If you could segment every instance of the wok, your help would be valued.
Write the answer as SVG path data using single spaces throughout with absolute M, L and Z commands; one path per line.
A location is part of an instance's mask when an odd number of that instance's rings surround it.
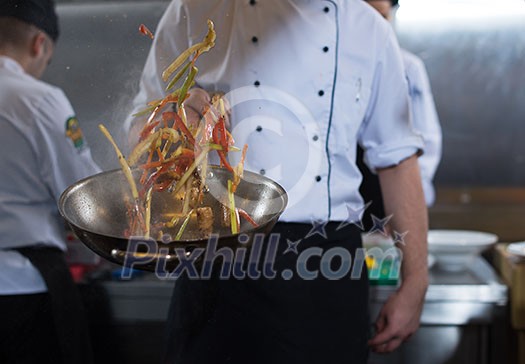
M 59 200 L 59 211 L 81 241 L 95 253 L 110 261 L 122 265 L 130 266 L 134 261 L 133 268 L 155 271 L 160 260 L 166 270 L 172 271 L 178 264 L 181 250 L 188 257 L 195 248 L 207 248 L 209 239 L 198 234 L 191 224 L 187 227 L 181 241 L 171 239 L 177 232 L 171 232 L 160 240 L 130 239 L 125 237 L 124 233 L 128 226 L 126 201 L 132 201 L 130 189 L 121 170 L 114 170 L 89 177 L 78 182 L 64 191 Z M 275 182 L 263 176 L 246 171 L 235 193 L 236 206 L 246 211 L 259 226 L 255 227 L 243 220 L 238 234 L 232 235 L 229 227 L 222 227 L 219 220 L 221 215 L 221 204 L 227 204 L 227 180 L 233 177 L 228 170 L 215 166 L 209 167 L 206 180 L 207 190 L 204 196 L 204 206 L 210 206 L 214 213 L 215 220 L 213 232 L 218 238 L 216 248 L 228 247 L 234 249 L 241 246 L 249 249 L 251 240 L 258 233 L 266 235 L 270 232 L 287 205 L 287 195 L 284 189 Z M 168 192 L 153 193 L 152 204 L 152 223 L 166 220 L 166 215 L 175 211 L 179 211 L 183 202 Z M 134 170 L 134 179 L 139 180 L 140 171 Z

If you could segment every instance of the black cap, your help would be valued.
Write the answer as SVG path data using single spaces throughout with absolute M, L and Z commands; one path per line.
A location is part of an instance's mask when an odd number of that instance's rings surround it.
M 13 17 L 25 22 L 33 25 L 45 32 L 55 41 L 57 40 L 59 33 L 58 19 L 55 10 L 53 0 L 0 0 L 0 16 Z
M 390 0 L 392 7 L 396 7 L 398 4 L 398 0 Z M 364 0 L 368 2 L 372 1 L 374 0 Z

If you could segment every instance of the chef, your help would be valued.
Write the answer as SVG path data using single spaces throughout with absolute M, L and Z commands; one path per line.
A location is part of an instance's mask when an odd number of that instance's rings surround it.
M 281 238 L 275 261 L 276 276 L 237 280 L 192 280 L 182 277 L 176 282 L 168 322 L 167 349 L 163 363 L 366 363 L 369 349 L 382 353 L 394 350 L 417 329 L 428 280 L 426 262 L 426 213 L 417 160 L 423 145 L 421 137 L 413 131 L 410 119 L 408 89 L 399 48 L 391 27 L 361 0 L 310 1 L 298 0 L 215 0 L 209 1 L 173 0 L 161 20 L 143 74 L 140 91 L 135 100 L 136 110 L 143 108 L 147 101 L 163 96 L 162 70 L 182 51 L 201 40 L 206 30 L 206 19 L 214 21 L 217 34 L 216 47 L 198 59 L 197 87 L 209 93 L 224 92 L 231 107 L 231 128 L 238 145 L 248 143 L 247 168 L 277 181 L 288 190 L 289 204 L 274 232 Z M 375 321 L 375 332 L 369 337 L 367 268 L 343 277 L 324 273 L 340 272 L 348 261 L 342 258 L 327 266 L 322 264 L 331 253 L 359 257 L 361 225 L 360 216 L 365 205 L 358 192 L 361 176 L 355 164 L 357 142 L 364 146 L 366 163 L 379 174 L 388 213 L 393 214 L 390 228 L 401 233 L 408 232 L 399 246 L 403 253 L 402 284 L 386 303 Z M 134 140 L 145 120 L 133 119 L 130 140 Z M 195 88 L 196 94 L 206 101 L 210 96 Z M 195 109 L 199 102 L 190 99 L 186 102 Z M 310 253 L 305 267 L 300 260 Z
M 57 209 L 57 201 L 63 190 L 79 179 L 100 172 L 93 160 L 71 105 L 61 90 L 39 80 L 50 61 L 59 32 L 57 18 L 52 0 L 3 0 L 0 5 L 0 168 L 2 172 L 0 180 L 0 343 L 0 363 L 92 363 L 92 356 L 86 322 L 80 300 L 62 253 L 66 250 L 64 226 Z

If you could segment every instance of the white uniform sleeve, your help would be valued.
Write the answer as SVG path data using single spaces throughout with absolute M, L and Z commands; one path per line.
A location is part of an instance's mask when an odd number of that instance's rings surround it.
M 410 117 L 408 88 L 399 48 L 393 32 L 389 32 L 385 45 L 377 62 L 372 83 L 371 97 L 365 118 L 359 132 L 359 141 L 364 150 L 364 161 L 373 172 L 377 169 L 396 165 L 405 159 L 419 152 L 423 147 L 422 137 L 413 130 Z
M 75 117 L 73 109 L 63 92 L 59 90 L 55 90 L 42 100 L 36 107 L 38 113 L 35 117 L 39 120 L 34 124 L 40 129 L 36 137 L 37 158 L 39 163 L 41 176 L 55 198 L 58 199 L 63 191 L 70 185 L 83 178 L 100 172 L 100 169 L 93 160 L 89 148 L 79 133 L 76 147 L 72 137 L 67 136 L 67 121 Z
M 442 133 L 427 73 L 424 64 L 420 59 L 413 55 L 408 55 L 411 57 L 405 56 L 405 63 L 410 92 L 414 128 L 422 135 L 424 142 L 424 153 L 419 159 L 419 163 L 425 196 L 427 205 L 432 205 L 435 199 L 435 195 L 432 182 L 441 158 L 442 148 Z
M 157 27 L 155 34 L 155 38 L 147 58 L 140 82 L 140 89 L 133 102 L 132 112 L 125 122 L 125 127 L 128 134 L 128 138 L 130 145 L 134 145 L 138 139 L 138 133 L 146 119 L 146 116 L 140 117 L 135 117 L 132 115 L 144 109 L 149 101 L 162 98 L 166 95 L 165 88 L 168 85 L 162 81 L 162 73 L 166 67 L 170 64 L 181 51 L 187 49 L 189 45 L 188 43 L 187 28 L 185 24 L 187 20 L 186 11 L 179 1 L 172 1 L 163 15 Z

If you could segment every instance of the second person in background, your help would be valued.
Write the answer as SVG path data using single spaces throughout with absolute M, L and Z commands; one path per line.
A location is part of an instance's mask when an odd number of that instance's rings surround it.
M 433 184 L 433 179 L 441 159 L 442 151 L 442 135 L 441 128 L 433 97 L 430 83 L 424 63 L 419 57 L 405 49 L 401 49 L 402 57 L 409 88 L 412 119 L 415 130 L 420 133 L 424 141 L 424 153 L 418 159 L 425 198 L 427 206 L 431 206 L 435 200 L 435 190 Z M 360 191 L 365 201 L 370 206 L 366 209 L 363 222 L 367 230 L 373 228 L 374 222 L 370 215 L 374 215 L 379 220 L 385 218 L 382 196 L 377 176 L 373 174 L 363 161 L 363 148 L 358 148 L 357 164 L 363 174 L 363 180 Z M 394 19 L 398 6 L 398 0 L 364 0 L 379 12 L 387 21 L 394 23 Z

